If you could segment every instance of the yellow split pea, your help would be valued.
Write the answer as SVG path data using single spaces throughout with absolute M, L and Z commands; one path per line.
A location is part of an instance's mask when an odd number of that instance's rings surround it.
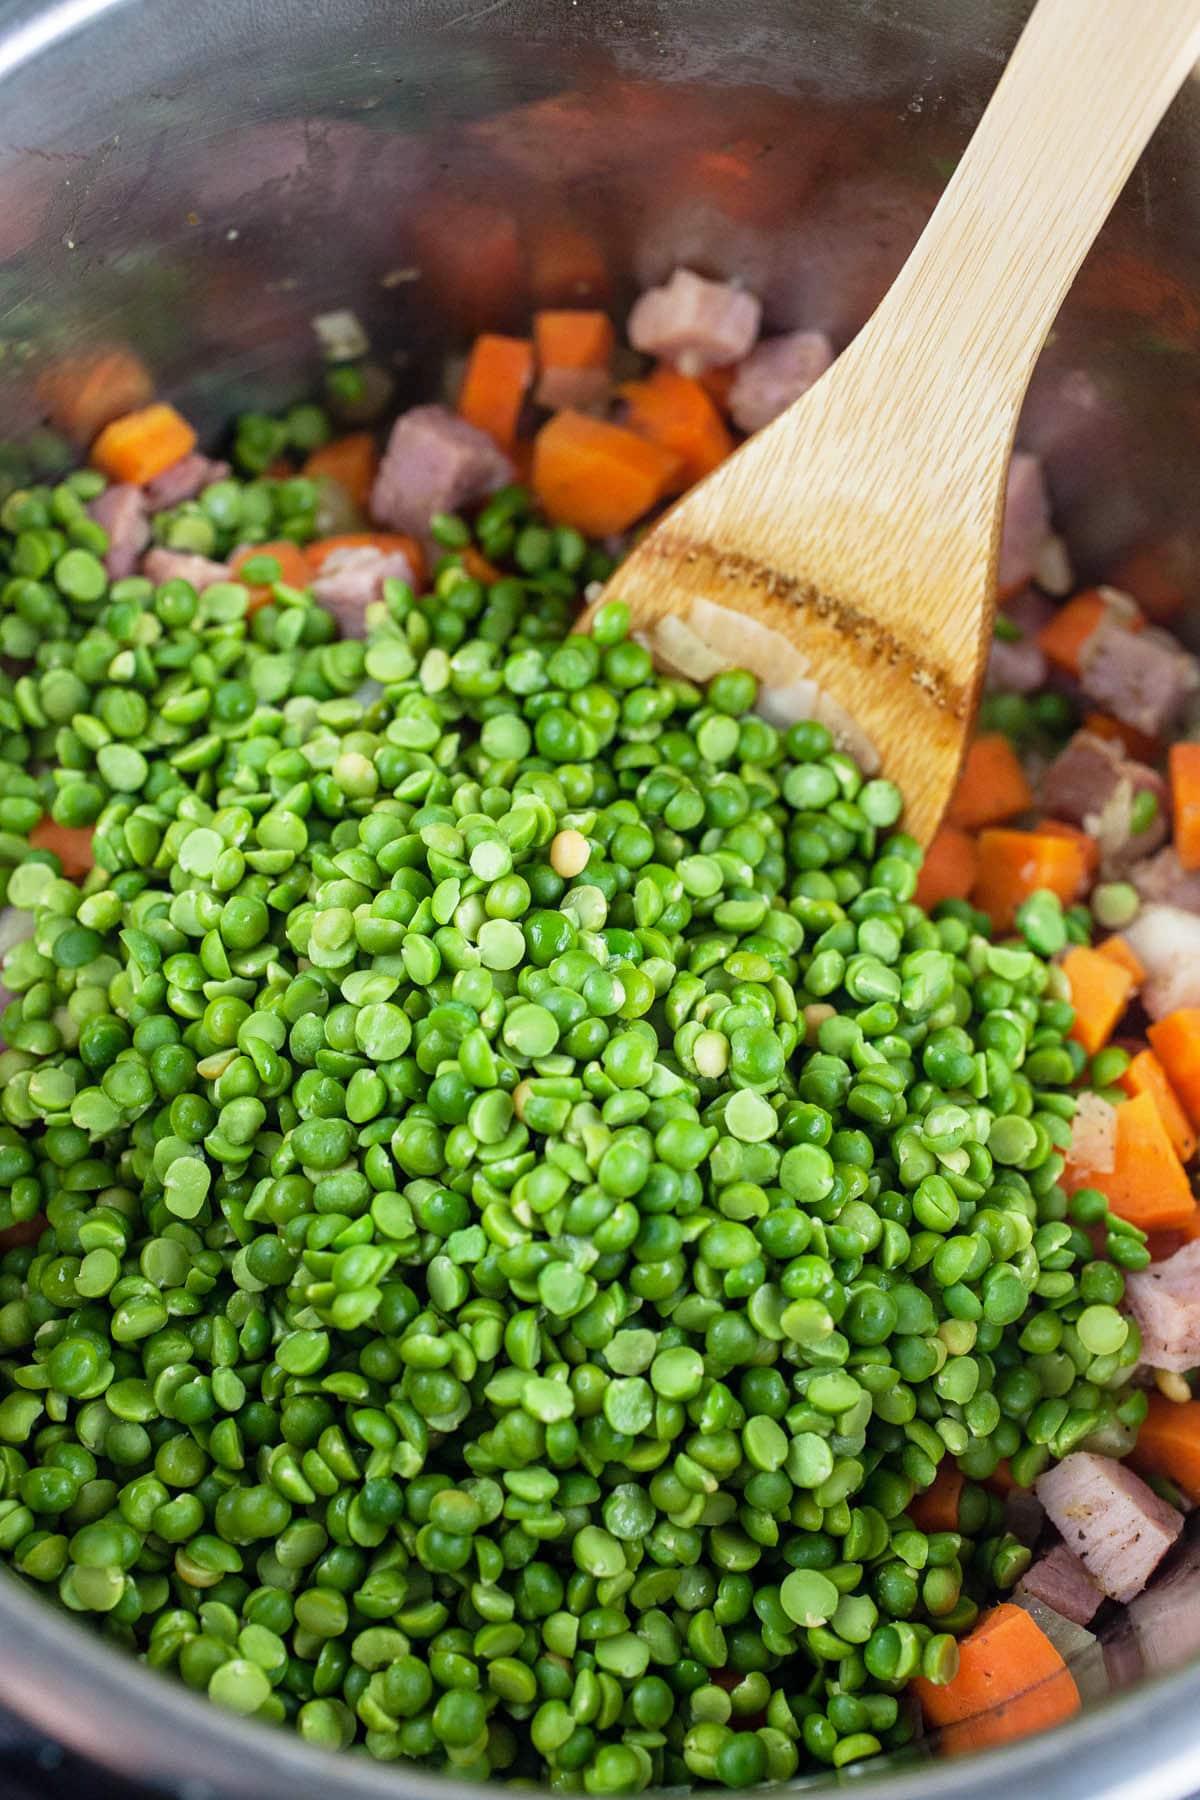
M 579 830 L 565 829 L 558 832 L 551 843 L 549 857 L 552 868 L 561 877 L 569 879 L 581 874 L 587 866 L 590 854 L 590 846 L 586 837 Z

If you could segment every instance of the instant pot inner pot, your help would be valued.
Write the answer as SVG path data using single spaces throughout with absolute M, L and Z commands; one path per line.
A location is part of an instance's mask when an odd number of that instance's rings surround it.
M 440 389 L 444 368 L 480 326 L 517 327 L 535 305 L 605 302 L 620 312 L 634 292 L 683 264 L 709 276 L 740 277 L 764 299 L 766 330 L 819 326 L 843 346 L 882 295 L 935 203 L 1029 10 L 1026 0 L 483 0 L 69 0 L 0 0 L 0 395 L 5 473 L 20 480 L 25 442 L 56 423 L 45 371 L 66 354 L 130 345 L 150 364 L 157 385 L 213 439 L 234 410 L 279 407 L 313 390 L 322 365 L 314 318 L 351 309 L 402 404 Z M 1200 469 L 1200 105 L 1193 79 L 1169 115 L 1076 286 L 1037 372 L 1018 438 L 1046 460 L 1058 523 L 1084 576 L 1164 580 L 1200 596 L 1196 495 Z M 427 1795 L 429 1775 L 311 1752 L 290 1736 L 232 1720 L 110 1649 L 5 1575 L 0 1580 L 0 1700 L 107 1769 L 190 1796 Z M 868 1797 L 983 1793 L 1001 1782 L 1059 1794 L 1181 1797 L 1200 1788 L 1200 1671 L 1144 1680 L 1146 1653 L 1124 1626 L 1079 1676 L 1086 1693 L 1133 1684 L 1052 1736 L 965 1761 L 873 1767 L 855 1785 Z M 1200 1585 L 1185 1557 L 1178 1618 L 1151 1633 L 1156 1669 L 1184 1656 Z

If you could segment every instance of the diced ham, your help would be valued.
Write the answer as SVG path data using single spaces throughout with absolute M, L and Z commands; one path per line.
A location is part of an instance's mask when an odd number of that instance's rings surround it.
M 1038 783 L 1038 798 L 1042 807 L 1053 817 L 1093 831 L 1101 815 L 1117 796 L 1123 781 L 1121 747 L 1085 731 L 1078 731 L 1044 771 Z
M 1056 818 L 1079 825 L 1096 839 L 1107 865 L 1120 866 L 1159 847 L 1167 833 L 1165 785 L 1155 771 L 1126 757 L 1119 744 L 1080 730 L 1044 771 L 1039 782 L 1039 800 L 1044 809 Z M 1137 834 L 1133 832 L 1133 804 L 1141 791 L 1152 792 L 1160 806 L 1149 826 Z
M 1027 586 L 1004 600 L 1001 607 L 1001 614 L 1018 627 L 1025 637 L 1035 637 L 1056 615 L 1059 609 L 1055 603 L 1035 587 Z
M 1168 845 L 1155 855 L 1134 865 L 1129 872 L 1129 878 L 1146 904 L 1158 904 L 1200 914 L 1200 871 L 1184 871 L 1174 845 Z
M 385 552 L 373 547 L 361 546 L 335 550 L 326 558 L 320 574 L 311 585 L 314 598 L 335 616 L 344 637 L 362 637 L 366 636 L 365 619 L 367 607 L 382 596 L 382 583 L 390 577 L 413 585 L 414 573 L 408 560 L 401 551 Z
M 1136 634 L 1114 619 L 1106 617 L 1085 642 L 1080 653 L 1080 683 L 1084 693 L 1103 710 L 1152 737 L 1169 737 L 1190 694 L 1200 686 L 1200 665 L 1169 634 L 1150 628 Z
M 201 555 L 171 550 L 156 546 L 148 551 L 142 560 L 141 572 L 157 585 L 172 579 L 187 580 L 199 593 L 215 583 L 231 580 L 231 572 L 227 564 L 214 561 Z
M 833 349 L 827 334 L 817 331 L 798 331 L 760 342 L 739 366 L 729 393 L 729 412 L 736 426 L 750 434 L 763 428 L 812 387 L 833 361 Z
M 416 406 L 396 419 L 372 490 L 370 510 L 376 524 L 426 537 L 431 517 L 438 512 L 451 511 L 485 497 L 515 478 L 512 464 L 489 436 L 440 404 Z
M 1150 1017 L 1156 1020 L 1177 1009 L 1200 1006 L 1200 916 L 1173 906 L 1152 904 L 1145 907 L 1123 933 L 1148 973 L 1140 993 L 1141 1002 Z
M 547 366 L 541 370 L 534 397 L 538 405 L 552 411 L 567 410 L 590 411 L 601 407 L 608 401 L 612 387 L 611 375 L 608 369 L 559 366 Z
M 1139 1675 L 1177 1669 L 1200 1649 L 1200 1561 L 1195 1547 L 1182 1552 L 1178 1561 L 1143 1593 L 1131 1602 L 1125 1618 L 1141 1660 Z
M 695 375 L 710 367 L 726 366 L 747 356 L 758 337 L 762 308 L 756 296 L 731 284 L 706 280 L 688 269 L 676 269 L 666 286 L 648 289 L 635 303 L 628 318 L 627 335 L 633 348 L 668 361 L 684 373 Z
M 1105 1594 L 1118 1601 L 1127 1601 L 1141 1591 L 1183 1527 L 1182 1514 L 1159 1498 L 1147 1484 L 1123 1463 L 1082 1450 L 1071 1454 L 1040 1477 L 1035 1488 L 1052 1522 Z
M 1137 440 L 1154 429 L 1143 420 L 1134 426 L 1135 410 L 1129 407 L 1123 381 L 1107 369 L 1102 378 L 1087 369 L 1067 367 L 1062 359 L 1070 350 L 1067 334 L 1040 360 L 1019 424 L 1021 444 L 1041 457 L 1053 498 L 1056 524 L 1068 536 L 1074 557 L 1090 566 L 1108 568 L 1118 563 L 1132 545 L 1143 542 L 1159 529 L 1148 515 L 1146 469 L 1148 444 Z
M 1103 1654 L 1110 1688 L 1113 1693 L 1122 1692 L 1140 1680 L 1144 1672 L 1144 1664 L 1138 1640 L 1122 1615 L 1115 1630 L 1104 1637 Z M 1147 1597 L 1156 1590 L 1152 1587 L 1147 1593 Z
M 824 329 L 835 342 L 848 341 L 873 312 L 893 282 L 933 209 L 941 183 L 894 169 L 866 174 L 840 175 L 841 151 L 836 151 L 812 181 L 809 193 L 788 209 L 787 230 L 780 230 L 777 213 L 771 213 L 765 277 L 755 278 L 754 287 L 781 328 Z M 746 277 L 755 267 L 753 260 L 728 261 L 717 251 L 698 265 L 736 269 Z
M 1112 489 L 1114 478 L 1127 466 L 1129 455 L 1125 420 L 1113 399 L 1101 389 L 1093 375 L 1083 368 L 1057 367 L 1049 356 L 1042 361 L 1031 384 L 1020 426 L 1022 442 L 1039 455 L 1049 472 L 1058 506 L 1087 500 Z
M 1105 1597 L 1080 1559 L 1064 1544 L 1058 1544 L 1032 1565 L 1018 1584 L 1017 1595 L 1030 1594 L 1077 1625 L 1088 1626 Z
M 1108 1173 L 1115 1165 L 1117 1115 L 1115 1106 L 1096 1093 L 1084 1092 L 1078 1098 L 1072 1124 L 1072 1163 L 1095 1173 Z
M 1038 633 L 1056 613 L 1057 607 L 1034 587 L 1025 587 L 1005 600 L 1001 609 L 1002 616 L 1019 630 L 1021 636 L 1015 642 L 996 637 L 989 653 L 987 683 L 990 688 L 1026 693 L 1038 691 L 1046 684 L 1049 672 L 1047 660 L 1036 641 Z
M 150 540 L 151 530 L 142 490 L 133 484 L 119 483 L 106 488 L 87 506 L 89 516 L 109 534 L 109 546 L 104 558 L 105 567 L 110 579 L 115 581 L 134 574 L 140 556 Z
M 226 462 L 211 459 L 198 452 L 192 452 L 177 461 L 146 485 L 144 491 L 146 502 L 152 512 L 172 507 L 192 498 L 213 482 L 224 479 L 230 474 L 230 465 Z
M 1049 505 L 1040 459 L 1030 453 L 1018 451 L 1012 457 L 1008 474 L 1004 518 L 1000 544 L 997 580 L 1001 593 L 1022 586 L 1033 578 L 1042 550 L 1051 534 Z
M 1185 1245 L 1164 1261 L 1151 1264 L 1143 1270 L 1126 1274 L 1125 1295 L 1129 1308 L 1142 1330 L 1144 1360 L 1153 1367 L 1181 1373 L 1200 1365 L 1200 1239 Z
M 1034 638 L 1026 636 L 1015 642 L 996 637 L 990 647 L 986 675 L 988 689 L 1028 694 L 1041 690 L 1046 684 L 1049 670 L 1046 657 Z

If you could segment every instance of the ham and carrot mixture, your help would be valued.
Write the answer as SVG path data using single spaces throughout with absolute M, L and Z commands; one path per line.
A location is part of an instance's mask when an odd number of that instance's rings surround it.
M 1163 1667 L 1200 1647 L 1200 1579 L 1186 1524 L 1200 1497 L 1200 1213 L 1200 671 L 1159 585 L 1075 589 L 1038 458 L 1014 455 L 999 560 L 1000 608 L 979 727 L 942 826 L 924 858 L 892 829 L 901 797 L 862 776 L 820 723 L 755 720 L 750 676 L 671 684 L 603 612 L 594 640 L 565 637 L 570 611 L 648 520 L 819 380 L 836 348 L 819 330 L 770 336 L 753 293 L 679 268 L 623 321 L 588 306 L 536 312 L 524 336 L 478 335 L 452 397 L 371 420 L 367 371 L 331 370 L 328 406 L 240 418 L 221 459 L 124 353 L 55 369 L 47 403 L 88 451 L 86 470 L 5 500 L 4 741 L 40 747 L 0 792 L 10 1047 L 1 1053 L 3 1550 L 19 1569 L 233 1710 L 297 1724 L 308 1739 L 475 1774 L 538 1774 L 603 1795 L 692 1780 L 743 1787 L 928 1741 L 962 1754 L 1060 1723 L 1116 1672 Z M 32 1131 L 54 1175 L 33 1180 Z

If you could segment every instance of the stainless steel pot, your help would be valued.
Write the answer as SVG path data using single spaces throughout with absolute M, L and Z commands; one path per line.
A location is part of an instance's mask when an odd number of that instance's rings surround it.
M 518 322 L 533 304 L 597 295 L 615 302 L 677 263 L 743 276 L 764 296 L 770 328 L 819 323 L 844 343 L 882 292 L 931 208 L 1029 8 L 1027 0 L 320 0 L 0 0 L 0 461 L 56 413 L 46 370 L 65 355 L 116 344 L 136 347 L 164 391 L 209 430 L 238 406 L 275 406 L 311 388 L 319 366 L 312 316 L 346 306 L 361 317 L 401 399 L 436 382 L 440 359 L 481 322 Z M 1193 82 L 1172 111 L 1077 286 L 1036 378 L 1020 436 L 1047 457 L 1058 514 L 1083 572 L 1177 585 L 1200 602 L 1200 538 L 1193 501 L 1200 473 L 1200 100 Z M 126 1659 L 6 1576 L 0 1579 L 0 1701 L 111 1770 L 195 1799 L 409 1798 L 451 1786 L 395 1766 L 315 1754 L 289 1735 L 238 1722 Z M 1200 1669 L 1129 1692 L 1050 1736 L 969 1761 L 866 1774 L 854 1784 L 865 1800 L 981 1795 L 1002 1786 L 1066 1800 L 1177 1800 L 1200 1787 Z

